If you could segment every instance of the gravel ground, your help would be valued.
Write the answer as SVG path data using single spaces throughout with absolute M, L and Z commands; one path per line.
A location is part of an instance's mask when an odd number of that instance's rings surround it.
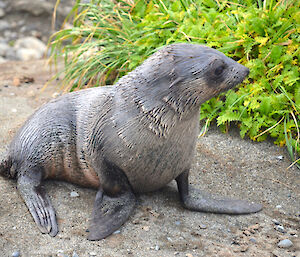
M 264 205 L 263 211 L 257 214 L 237 216 L 209 214 L 193 212 L 183 209 L 180 204 L 175 183 L 172 183 L 159 191 L 138 196 L 138 206 L 131 217 L 117 233 L 101 241 L 91 242 L 86 239 L 89 219 L 96 191 L 57 181 L 46 181 L 46 187 L 57 213 L 60 232 L 55 238 L 40 233 L 16 190 L 15 182 L 0 177 L 0 256 L 184 256 L 188 257 L 195 256 L 273 256 L 283 257 L 300 256 L 299 226 L 300 222 L 300 171 L 294 167 L 287 169 L 290 162 L 285 150 L 274 145 L 270 142 L 257 143 L 240 139 L 237 131 L 233 130 L 228 134 L 222 134 L 215 128 L 211 128 L 207 134 L 199 139 L 190 182 L 196 187 L 210 194 L 224 195 L 259 202 Z M 19 127 L 36 108 L 58 94 L 59 89 L 51 85 L 41 92 L 44 83 L 50 78 L 50 73 L 44 69 L 42 60 L 29 62 L 8 62 L 0 65 L 0 155 L 4 152 L 6 147 Z

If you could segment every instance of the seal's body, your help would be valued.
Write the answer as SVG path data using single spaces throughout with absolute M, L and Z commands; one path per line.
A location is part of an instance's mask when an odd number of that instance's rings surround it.
M 183 205 L 191 210 L 237 214 L 255 212 L 261 210 L 261 205 L 238 200 L 216 200 L 204 198 L 193 198 L 188 192 L 188 172 L 191 165 L 198 133 L 199 108 L 202 103 L 216 95 L 229 89 L 240 83 L 249 73 L 248 69 L 217 51 L 204 46 L 187 44 L 174 44 L 163 48 L 158 51 L 132 72 L 125 76 L 114 86 L 100 87 L 67 94 L 46 104 L 33 114 L 17 134 L 10 146 L 7 157 L 1 164 L 0 171 L 12 177 L 17 177 L 19 191 L 41 231 L 55 236 L 58 231 L 54 210 L 41 184 L 42 180 L 49 178 L 61 179 L 84 186 L 97 188 L 98 192 L 96 197 L 89 239 L 94 240 L 104 238 L 120 227 L 127 219 L 135 205 L 135 193 L 157 190 L 176 178 Z

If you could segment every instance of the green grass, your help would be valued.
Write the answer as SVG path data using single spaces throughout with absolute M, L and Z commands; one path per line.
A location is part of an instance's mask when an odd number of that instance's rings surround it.
M 292 159 L 296 161 L 296 155 L 300 153 L 299 138 L 300 98 L 299 67 L 299 29 L 300 10 L 299 1 L 294 0 L 234 0 L 230 1 L 210 0 L 182 0 L 178 1 L 164 0 L 156 0 L 148 1 L 138 0 L 116 1 L 105 0 L 101 1 L 92 1 L 88 4 L 83 4 L 78 1 L 65 21 L 71 23 L 73 27 L 63 29 L 52 36 L 49 43 L 52 53 L 51 57 L 54 61 L 58 56 L 63 56 L 65 61 L 64 78 L 62 83 L 70 90 L 94 86 L 98 86 L 115 83 L 118 79 L 136 67 L 159 47 L 176 42 L 186 42 L 206 44 L 223 52 L 230 57 L 250 68 L 250 74 L 247 80 L 237 89 L 215 98 L 203 104 L 201 110 L 201 119 L 205 119 L 208 126 L 214 120 L 223 131 L 227 131 L 232 124 L 239 126 L 241 137 L 247 136 L 256 141 L 262 141 L 269 137 L 275 138 L 275 143 L 282 146 L 286 145 Z

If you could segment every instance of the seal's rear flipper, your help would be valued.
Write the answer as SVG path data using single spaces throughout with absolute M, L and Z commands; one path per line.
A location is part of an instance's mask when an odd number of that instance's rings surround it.
M 102 190 L 99 190 L 96 196 L 89 232 L 88 240 L 99 240 L 105 238 L 117 230 L 120 226 L 126 222 L 134 208 L 136 203 L 136 199 L 134 195 L 131 191 L 127 191 L 117 196 L 111 197 L 104 194 Z
M 225 214 L 245 214 L 258 212 L 262 210 L 262 205 L 260 204 L 248 202 L 249 201 L 228 199 L 218 200 L 208 197 L 201 195 L 201 193 L 194 198 L 189 190 L 188 175 L 188 170 L 177 177 L 176 179 L 180 195 L 182 201 L 184 206 L 188 209 L 196 211 L 216 213 Z
M 36 223 L 41 232 L 48 234 L 54 237 L 58 232 L 58 224 L 57 226 L 55 211 L 51 204 L 49 197 L 46 193 L 43 187 L 40 183 L 41 183 L 41 172 L 31 172 L 30 174 L 22 175 L 18 178 L 17 187 L 20 193 Z

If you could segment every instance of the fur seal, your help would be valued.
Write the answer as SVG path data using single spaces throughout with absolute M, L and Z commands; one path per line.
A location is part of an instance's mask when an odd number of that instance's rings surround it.
M 180 197 L 184 207 L 196 211 L 233 214 L 241 214 L 257 212 L 262 209 L 262 205 L 240 200 L 217 200 L 201 196 L 193 197 L 189 190 L 188 177 L 199 131 L 199 108 L 202 103 L 222 92 L 229 90 L 241 82 L 249 74 L 249 69 L 222 54 L 218 51 L 202 45 L 182 43 L 164 46 L 133 71 L 119 80 L 116 85 L 89 89 L 66 94 L 44 105 L 34 113 L 17 133 L 10 145 L 6 156 L 0 166 L 0 174 L 17 179 L 17 187 L 41 232 L 54 236 L 58 233 L 55 211 L 42 184 L 45 179 L 58 179 L 98 189 L 93 210 L 88 239 L 93 240 L 103 239 L 119 228 L 128 218 L 136 203 L 135 193 L 157 190 L 174 179 L 177 183 Z

